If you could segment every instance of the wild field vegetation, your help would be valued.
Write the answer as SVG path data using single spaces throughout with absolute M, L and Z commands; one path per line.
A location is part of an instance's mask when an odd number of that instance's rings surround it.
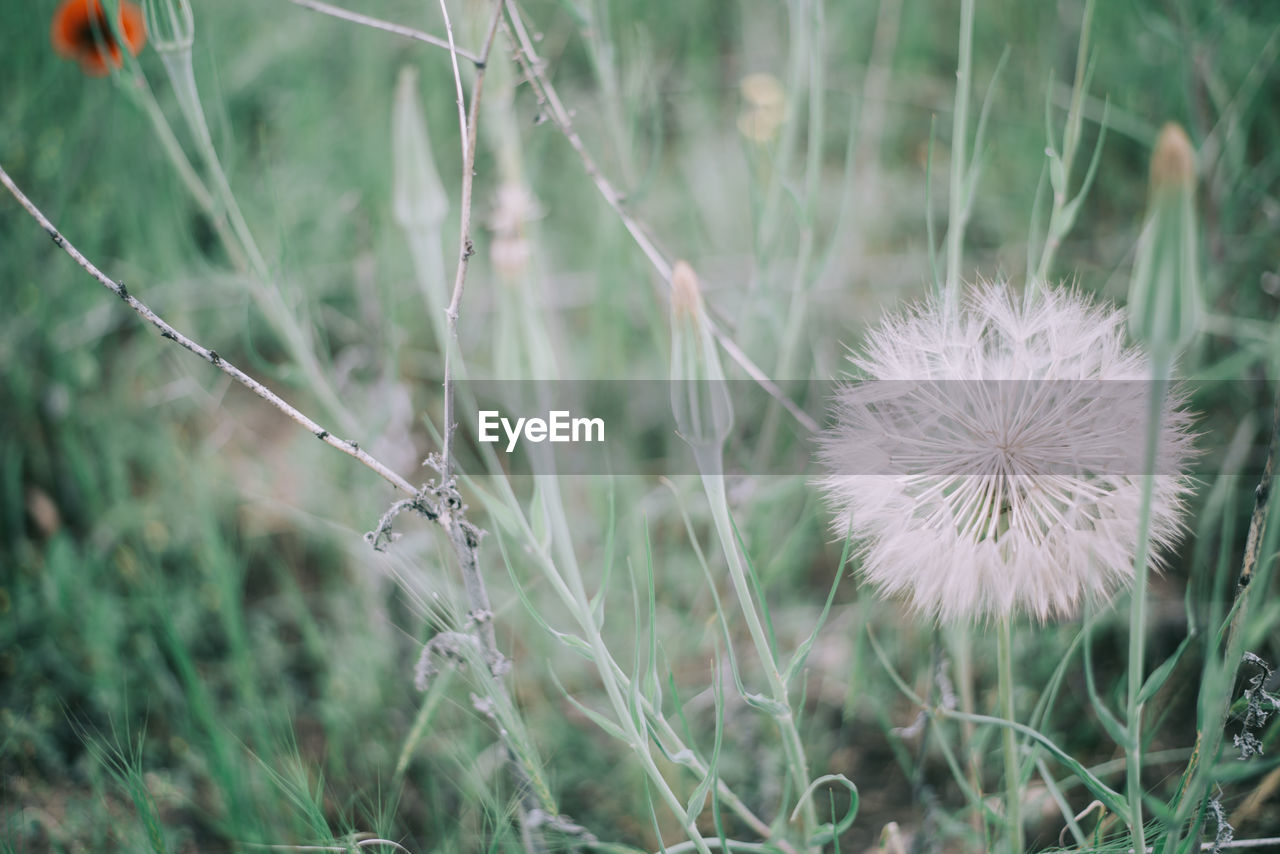
M 340 9 L 302 0 L 147 0 L 145 45 L 105 14 L 106 29 L 67 24 L 58 54 L 56 0 L 0 0 L 0 265 L 5 303 L 0 336 L 0 851 L 853 851 L 909 852 L 1219 850 L 1280 837 L 1280 733 L 1272 443 L 1280 356 L 1280 8 L 1270 1 L 904 1 L 343 0 Z M 868 542 L 836 533 L 812 434 L 828 429 L 827 392 L 882 322 L 920 305 L 966 305 L 982 282 L 1002 282 L 1029 306 L 1063 282 L 1099 305 L 1129 306 L 1154 390 L 1173 377 L 1196 439 L 1183 512 L 1161 515 L 1150 476 L 1132 478 L 1140 521 L 1107 592 L 1069 609 L 924 607 L 867 583 Z M 560 473 L 543 457 L 515 475 L 500 449 L 475 442 L 473 384 L 500 379 L 542 401 L 578 381 L 711 381 L 669 398 L 674 427 L 612 423 L 634 454 L 618 472 Z M 1176 153 L 1151 165 L 1158 139 Z

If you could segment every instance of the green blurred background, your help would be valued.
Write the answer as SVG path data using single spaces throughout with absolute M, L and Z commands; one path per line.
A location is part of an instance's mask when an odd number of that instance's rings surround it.
M 423 700 L 411 683 L 421 640 L 462 609 L 448 546 L 427 523 L 402 521 L 407 536 L 382 556 L 361 539 L 394 497 L 389 487 L 155 334 L 74 265 L 7 195 L 0 199 L 0 366 L 0 851 L 252 851 L 255 844 L 331 844 L 357 832 L 381 833 L 415 850 L 518 850 L 491 723 L 473 711 L 464 677 L 442 691 L 425 730 L 410 734 Z M 821 135 L 799 114 L 794 160 L 775 163 L 788 123 L 756 140 L 743 133 L 744 76 L 766 72 L 786 87 L 791 61 L 785 3 L 567 2 L 528 3 L 542 53 L 586 143 L 668 255 L 692 260 L 740 344 L 767 370 L 826 379 L 882 312 L 927 292 L 926 199 L 943 229 L 958 17 L 951 2 L 830 2 L 810 53 L 825 70 Z M 194 67 L 214 143 L 267 262 L 359 428 L 354 438 L 416 482 L 440 417 L 441 355 L 392 206 L 391 109 L 399 69 L 412 65 L 450 211 L 442 235 L 445 259 L 454 259 L 460 156 L 448 53 L 273 0 L 197 1 Z M 1198 403 L 1217 447 L 1243 422 L 1265 437 L 1280 282 L 1280 8 L 1272 1 L 1101 2 L 1083 144 L 1089 154 L 1107 98 L 1110 120 L 1096 181 L 1053 274 L 1121 302 L 1146 199 L 1146 161 L 1160 125 L 1178 120 L 1200 148 L 1204 286 L 1213 321 L 1182 366 L 1189 376 L 1240 381 Z M 0 0 L 0 164 L 75 245 L 168 320 L 328 423 L 296 365 L 163 154 L 143 114 L 111 79 L 90 79 L 50 49 L 51 0 Z M 476 190 L 477 250 L 461 317 L 461 347 L 475 375 L 500 375 L 506 306 L 491 259 L 501 160 L 514 150 L 536 204 L 526 294 L 546 316 L 564 377 L 666 377 L 668 306 L 644 259 L 524 85 L 504 117 L 482 119 Z M 862 789 L 862 811 L 843 851 L 872 847 L 889 820 L 950 850 L 967 850 L 959 798 L 938 755 L 891 730 L 914 716 L 865 647 L 861 621 L 881 622 L 904 671 L 927 681 L 937 636 L 845 583 L 813 659 L 803 730 L 818 772 L 846 772 Z M 980 100 L 1005 49 L 1008 64 L 991 93 L 985 164 L 970 225 L 964 275 L 1020 279 L 1044 157 L 1046 100 L 1058 134 L 1070 94 L 1083 2 L 979 2 L 974 87 Z M 659 846 L 638 768 L 569 704 L 549 674 L 583 699 L 597 689 L 586 667 L 528 618 L 491 538 L 482 553 L 517 694 L 563 810 L 602 839 L 653 849 Z M 713 612 L 678 511 L 680 495 L 704 540 L 707 522 L 696 486 L 635 479 L 607 486 L 617 508 L 619 566 L 640 562 L 652 542 L 663 634 L 675 679 L 694 697 L 708 686 Z M 784 640 L 805 636 L 839 563 L 822 508 L 801 477 L 742 485 L 734 507 Z M 766 722 L 736 711 L 721 771 L 755 802 L 777 797 Z M 1181 603 L 1193 560 L 1191 543 L 1158 583 L 1156 662 L 1187 631 Z M 605 562 L 603 484 L 566 484 L 584 567 Z M 1029 707 L 1075 631 L 1027 626 L 1020 661 Z M 1061 743 L 1098 763 L 1114 757 L 1077 695 L 1055 716 Z M 800 348 L 784 366 L 777 357 L 798 249 L 812 239 Z M 1189 660 L 1155 748 L 1185 748 L 1193 737 L 1195 664 Z M 348 1 L 347 7 L 442 34 L 436 3 Z M 1214 549 L 1238 562 L 1252 483 L 1244 483 Z M 609 625 L 621 651 L 638 641 L 622 569 Z M 137 59 L 175 127 L 182 123 L 159 59 L 149 46 Z M 1124 622 L 1102 620 L 1098 666 L 1115 677 Z M 1274 794 L 1236 829 L 1240 835 L 1280 832 Z M 460 42 L 472 44 L 485 4 L 451 4 Z M 785 177 L 776 225 L 762 225 L 775 171 Z M 993 675 L 978 655 L 979 696 L 991 697 Z M 1230 794 L 1238 808 L 1257 784 L 1252 777 Z M 1034 831 L 1049 846 L 1059 829 L 1049 820 Z M 1257 650 L 1276 661 L 1274 631 Z

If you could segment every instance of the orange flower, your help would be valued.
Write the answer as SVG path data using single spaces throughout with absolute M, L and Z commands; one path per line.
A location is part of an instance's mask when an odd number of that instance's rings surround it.
M 119 68 L 122 63 L 121 47 L 116 38 L 118 32 L 130 54 L 136 56 L 147 40 L 143 13 L 136 4 L 123 0 L 119 4 L 119 16 L 113 29 L 100 0 L 64 0 L 54 15 L 51 31 L 53 47 L 60 55 L 77 60 L 86 74 L 97 77 L 105 76 L 112 67 Z

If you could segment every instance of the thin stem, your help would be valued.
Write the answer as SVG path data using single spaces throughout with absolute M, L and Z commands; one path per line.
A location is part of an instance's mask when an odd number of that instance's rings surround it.
M 960 707 L 963 712 L 973 714 L 975 709 L 973 659 L 973 639 L 969 630 L 963 624 L 947 628 L 947 635 L 956 665 L 956 673 Z M 969 785 L 979 804 L 982 799 L 982 782 L 980 758 L 975 739 L 975 725 L 971 722 L 963 722 L 961 729 L 966 757 L 966 771 Z M 985 838 L 987 834 L 981 810 L 974 810 L 971 815 L 972 825 L 975 835 Z
M 1021 776 L 1018 755 L 1017 733 L 1011 728 L 1002 728 L 1005 781 L 1005 820 L 1009 854 L 1023 854 L 1023 825 L 1021 809 Z M 1001 717 L 1009 721 L 1016 721 L 1013 693 L 1014 682 L 1012 663 L 1012 631 L 1010 618 L 1004 618 L 999 622 L 998 639 L 998 692 Z
M 213 183 L 213 188 L 238 243 L 247 258 L 251 274 L 249 278 L 253 297 L 273 327 L 283 339 L 290 355 L 302 370 L 312 391 L 329 414 L 338 421 L 341 429 L 350 433 L 359 430 L 358 422 L 344 404 L 317 360 L 307 333 L 275 284 L 267 263 L 254 238 L 223 169 L 204 115 L 194 74 L 190 47 L 161 51 L 161 57 L 185 120 Z
M 974 28 L 974 0 L 962 0 L 959 48 L 959 61 L 951 142 L 947 264 L 944 304 L 946 316 L 951 316 L 958 302 L 959 280 L 963 249 L 963 241 L 968 207 L 965 184 L 967 132 L 972 66 L 972 47 Z
M 445 22 L 458 103 L 463 166 L 460 208 L 460 250 L 451 300 L 446 312 L 447 324 L 447 339 L 444 343 L 445 361 L 444 475 L 447 481 L 453 466 L 452 449 L 455 397 L 452 364 L 457 343 L 457 323 L 470 257 L 475 253 L 471 237 L 472 202 L 479 110 L 487 60 L 502 16 L 503 0 L 496 0 L 476 66 L 476 77 L 469 111 L 466 107 L 453 32 L 445 0 L 440 0 Z
M 1150 525 L 1154 483 L 1154 472 L 1164 400 L 1167 390 L 1170 365 L 1168 359 L 1157 354 L 1153 359 L 1154 368 L 1148 417 L 1137 547 L 1134 564 L 1135 573 L 1130 615 L 1126 726 L 1126 791 L 1129 807 L 1130 828 L 1134 846 L 1138 850 L 1145 849 L 1145 832 L 1143 816 L 1141 772 L 1142 766 L 1142 727 L 1143 704 L 1140 697 L 1145 667 L 1146 592 L 1150 549 Z
M 447 334 L 443 343 L 445 355 L 444 376 L 445 408 L 442 477 L 446 485 L 452 484 L 455 392 L 454 375 L 457 345 L 457 325 L 470 256 L 474 253 L 471 237 L 472 204 L 479 110 L 487 60 L 493 44 L 502 10 L 502 0 L 496 0 L 479 56 L 475 59 L 476 73 L 469 110 L 466 104 L 452 26 L 445 0 L 441 0 L 456 91 L 463 167 L 460 206 L 460 251 L 451 300 L 446 312 Z M 472 615 L 485 656 L 492 664 L 490 688 L 496 699 L 510 708 L 515 708 L 502 676 L 504 658 L 498 650 L 487 588 L 478 563 L 479 531 L 464 517 L 465 509 L 459 500 L 444 517 L 459 565 Z M 508 769 L 520 792 L 520 821 L 526 844 L 538 851 L 545 849 L 545 841 L 529 821 L 531 812 L 539 808 L 554 813 L 555 809 L 544 786 L 533 786 L 536 769 L 526 768 L 510 737 L 503 732 L 502 739 L 507 756 Z
M 766 255 L 770 254 L 777 238 L 779 212 L 790 169 L 798 143 L 800 127 L 799 116 L 800 107 L 808 98 L 821 95 L 821 91 L 806 90 L 806 60 L 818 54 L 809 47 L 810 30 L 805 0 L 791 0 L 787 4 L 787 16 L 790 38 L 788 53 L 790 64 L 786 86 L 787 98 L 781 136 L 769 176 L 769 184 L 759 224 L 758 243 Z M 811 145 L 816 141 L 810 136 Z
M 158 330 L 163 338 L 174 342 L 208 362 L 270 404 L 322 441 L 354 458 L 409 495 L 415 495 L 418 491 L 412 484 L 366 452 L 354 441 L 339 438 L 293 407 L 261 383 L 249 376 L 212 350 L 206 348 L 175 329 L 147 306 L 128 292 L 124 284 L 112 280 L 75 248 L 16 185 L 1 166 L 0 181 L 61 249 L 101 284 L 125 302 L 133 311 Z
M 615 679 L 604 678 L 604 685 L 619 722 L 632 743 L 646 773 L 694 846 L 702 854 L 709 854 L 709 846 L 694 822 L 686 819 L 686 809 L 663 776 L 647 746 L 648 736 L 637 729 L 632 710 Z M 589 630 L 589 640 L 595 660 L 605 662 L 613 660 L 598 630 Z M 579 591 L 583 597 L 578 606 L 587 605 L 588 613 L 580 615 L 594 626 L 594 616 L 589 613 L 589 601 L 583 591 Z M 601 676 L 612 675 L 612 668 L 606 666 L 600 669 Z
M 444 48 L 473 63 L 480 64 L 482 60 L 476 54 L 463 48 L 455 46 L 451 42 L 425 32 L 409 27 L 362 14 L 315 0 L 288 0 L 296 5 L 340 19 L 387 32 L 435 46 Z
M 135 65 L 130 76 L 117 78 L 123 90 L 145 113 L 160 144 L 182 182 L 196 203 L 204 212 L 237 271 L 246 275 L 251 272 L 245 251 L 229 227 L 226 210 L 219 208 L 213 195 L 195 169 L 175 135 L 144 74 Z
M 593 649 L 600 630 L 590 598 L 586 592 L 573 550 L 566 545 L 562 548 L 563 574 L 555 558 L 548 554 L 542 540 L 535 535 L 524 513 L 525 508 L 515 497 L 505 473 L 495 469 L 506 502 L 515 514 L 522 533 L 534 549 L 545 577 L 584 633 Z M 644 693 L 635 689 L 630 677 L 609 653 L 600 638 L 607 659 L 594 661 L 603 683 L 616 682 L 619 695 L 632 698 L 645 717 L 666 754 L 684 756 L 680 763 L 700 779 L 712 771 L 683 741 L 669 721 Z M 717 779 L 716 788 L 721 800 L 754 831 L 786 854 L 796 854 L 786 839 L 773 839 L 773 830 L 742 801 L 722 779 Z M 561 502 L 549 499 L 547 506 L 555 532 L 553 539 L 555 543 L 567 542 L 568 528 Z M 628 740 L 629 746 L 637 753 L 647 752 L 647 740 L 637 743 Z M 632 709 L 624 708 L 618 714 L 630 719 Z M 549 488 L 554 489 L 554 478 L 543 482 Z M 707 839 L 705 843 L 713 846 L 714 840 Z
M 509 32 L 516 57 L 534 91 L 539 103 L 547 109 L 548 116 L 565 137 L 583 164 L 586 171 L 607 203 L 616 213 L 641 250 L 663 280 L 670 282 L 672 267 L 635 218 L 625 209 L 622 195 L 603 174 L 573 126 L 569 113 L 546 74 L 544 61 L 539 57 L 514 0 L 506 0 L 507 16 L 510 27 Z
M 546 505 L 552 530 L 552 540 L 561 554 L 565 569 L 563 576 L 554 558 L 540 545 L 538 551 L 544 569 L 586 637 L 591 650 L 590 658 L 595 662 L 619 728 L 639 760 L 647 776 L 696 849 L 701 854 L 709 854 L 708 843 L 697 828 L 696 818 L 687 817 L 687 810 L 658 767 L 650 749 L 648 726 L 641 726 L 636 713 L 643 705 L 643 692 L 638 691 L 617 665 L 603 638 L 571 544 L 569 527 L 553 476 L 538 475 L 538 482 L 554 494 Z M 527 520 L 521 519 L 531 542 L 538 542 L 527 528 Z
M 183 184 L 197 204 L 206 214 L 237 269 L 243 272 L 247 271 L 247 262 L 242 251 L 228 231 L 223 213 L 217 210 L 213 197 L 187 157 L 157 102 L 145 76 L 138 72 L 127 81 L 122 81 L 122 87 L 145 112 L 161 145 Z
M 1088 63 L 1088 49 L 1090 30 L 1096 0 L 1086 0 L 1078 45 L 1071 102 L 1068 113 L 1068 121 L 1064 136 L 1063 156 L 1064 166 L 1064 178 L 1068 178 L 1074 159 L 1083 123 L 1082 109 L 1085 92 L 1085 79 Z
M 727 558 L 732 583 L 769 686 L 771 698 L 779 710 L 773 716 L 779 728 L 789 773 L 803 800 L 800 805 L 803 839 L 807 840 L 817 825 L 817 814 L 812 799 L 805 794 L 810 784 L 809 771 L 803 745 L 790 704 L 788 691 L 755 604 L 740 548 L 737 543 L 729 514 L 719 449 L 702 452 L 695 446 L 695 453 L 715 525 Z
M 1054 189 L 1051 213 L 1040 260 L 1034 276 L 1027 284 L 1028 299 L 1032 298 L 1048 275 L 1058 250 L 1071 227 L 1067 216 L 1070 188 L 1070 177 L 1079 144 L 1084 118 L 1083 112 L 1088 70 L 1088 45 L 1095 0 L 1087 0 L 1083 15 L 1071 96 L 1063 139 L 1063 150 L 1059 161 L 1062 167 L 1061 186 Z

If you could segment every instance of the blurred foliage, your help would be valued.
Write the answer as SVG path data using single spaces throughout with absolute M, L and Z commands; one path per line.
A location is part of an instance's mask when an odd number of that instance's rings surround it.
M 432 593 L 457 601 L 449 550 L 419 523 L 390 557 L 373 555 L 360 538 L 390 502 L 390 490 L 147 330 L 71 263 L 6 195 L 0 202 L 0 248 L 8 306 L 0 327 L 0 851 L 246 850 L 253 844 L 330 844 L 369 831 L 419 850 L 519 850 L 490 721 L 473 711 L 465 676 L 449 687 L 401 778 L 394 771 L 422 703 L 410 676 L 423 638 L 435 628 Z M 440 359 L 391 210 L 390 107 L 398 68 L 414 64 L 441 177 L 455 204 L 459 175 L 455 96 L 446 52 L 333 20 L 279 0 L 197 1 L 196 71 L 216 145 L 271 267 L 321 333 L 323 355 L 374 446 L 413 480 L 439 417 Z M 1196 400 L 1215 448 L 1243 422 L 1265 436 L 1276 364 L 1280 228 L 1280 12 L 1273 2 L 1127 1 L 1098 4 L 1084 146 L 1092 146 L 1105 98 L 1113 111 L 1098 177 L 1055 273 L 1119 300 L 1146 200 L 1146 162 L 1158 127 L 1179 120 L 1200 148 L 1206 301 L 1220 320 L 1195 346 L 1184 368 L 1223 380 Z M 668 253 L 696 260 L 709 303 L 740 323 L 754 358 L 771 367 L 791 271 L 758 239 L 773 150 L 738 133 L 741 77 L 755 71 L 788 79 L 787 8 L 778 2 L 589 4 L 544 1 L 525 8 L 587 144 Z M 111 81 L 89 79 L 48 47 L 52 0 L 0 0 L 0 164 L 84 253 L 172 322 L 308 409 L 310 399 L 199 210 L 184 192 L 141 114 Z M 827 76 L 815 230 L 820 262 L 808 295 L 802 373 L 824 377 L 881 311 L 924 293 L 929 267 L 924 221 L 930 124 L 949 128 L 956 57 L 954 4 L 902 0 L 881 133 L 847 173 L 845 147 L 860 115 L 878 11 L 876 3 L 827 3 L 820 47 Z M 907 732 L 915 714 L 867 649 L 862 623 L 872 622 L 918 691 L 950 649 L 936 631 L 845 585 L 811 663 L 803 731 L 817 773 L 846 773 L 862 787 L 861 814 L 844 850 L 864 850 L 887 822 L 971 845 L 962 796 L 938 751 Z M 543 216 L 534 224 L 541 288 L 566 376 L 666 377 L 666 306 L 639 254 L 526 88 L 516 93 L 522 161 Z M 974 83 L 980 99 L 1006 46 L 1010 63 L 996 86 L 965 271 L 1018 276 L 1044 157 L 1046 96 L 1058 130 L 1069 98 L 1082 3 L 979 3 Z M 715 633 L 710 596 L 689 545 L 679 506 L 710 553 L 710 523 L 694 485 L 632 479 L 612 485 L 566 483 L 584 568 L 606 563 L 601 493 L 613 488 L 621 520 L 608 628 L 622 662 L 642 640 L 626 574 L 654 543 L 663 654 L 704 735 Z M 588 668 L 534 626 L 514 593 L 493 540 L 484 541 L 501 645 L 516 663 L 514 686 L 565 812 L 605 840 L 658 847 L 640 772 L 565 699 L 549 673 L 578 698 L 598 689 Z M 800 477 L 729 491 L 785 648 L 809 632 L 838 565 L 823 510 Z M 1169 656 L 1187 631 L 1182 599 L 1189 575 L 1238 564 L 1254 484 L 1239 478 L 1195 565 L 1192 541 L 1158 584 L 1151 666 Z M 753 805 L 773 803 L 781 783 L 764 720 L 735 706 L 721 771 Z M 1110 761 L 1076 666 L 1047 724 L 1061 745 L 1090 764 Z M 1194 737 L 1198 648 L 1184 658 L 1162 699 L 1153 750 L 1185 751 Z M 1028 709 L 1072 645 L 1078 626 L 1024 627 L 1018 663 Z M 463 350 L 483 374 L 499 297 L 483 250 L 475 262 L 462 321 Z M 1120 690 L 1125 624 L 1104 614 L 1091 640 L 1098 677 L 1113 704 Z M 349 7 L 443 33 L 436 5 L 392 0 Z M 979 708 L 994 705 L 990 639 L 978 636 L 973 661 Z M 481 145 L 476 202 L 481 219 L 495 207 L 495 154 Z M 180 123 L 157 56 L 146 50 L 138 59 L 176 126 Z M 1280 834 L 1274 793 L 1237 834 Z M 946 134 L 941 134 L 932 173 L 935 218 L 945 210 Z M 1275 608 L 1267 606 L 1254 650 L 1276 664 Z M 806 228 L 788 197 L 776 245 L 794 246 Z M 470 10 L 453 3 L 460 39 L 471 43 Z M 1258 781 L 1238 780 L 1228 798 L 1240 807 Z M 1046 847 L 1062 825 L 1048 819 L 1035 832 Z M 979 757 L 996 745 L 989 730 L 971 741 Z M 457 244 L 451 213 L 443 245 Z M 1162 797 L 1177 784 L 1152 777 Z

